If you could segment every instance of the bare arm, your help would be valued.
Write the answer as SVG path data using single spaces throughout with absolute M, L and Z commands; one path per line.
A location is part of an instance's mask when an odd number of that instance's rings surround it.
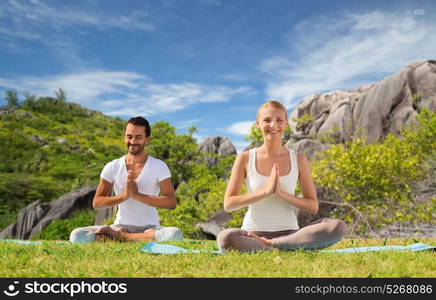
M 136 200 L 146 204 L 154 207 L 159 208 L 175 209 L 177 204 L 174 188 L 172 184 L 171 178 L 167 178 L 159 183 L 161 193 L 164 195 L 158 196 L 147 195 L 139 193 L 136 182 L 132 179 L 129 183 L 131 187 L 132 193 L 132 198 Z
M 299 181 L 301 189 L 303 194 L 303 198 L 292 195 L 283 191 L 280 187 L 280 183 L 277 179 L 276 192 L 277 196 L 294 206 L 314 214 L 318 213 L 318 201 L 315 186 L 311 176 L 311 168 L 310 163 L 307 159 L 305 155 L 299 153 L 298 157 Z
M 130 190 L 126 187 L 125 193 L 115 196 L 109 196 L 112 189 L 112 183 L 109 182 L 103 179 L 100 179 L 100 182 L 97 188 L 93 201 L 93 207 L 96 209 L 103 209 L 113 207 L 124 201 L 129 198 Z
M 263 188 L 251 193 L 240 195 L 240 191 L 246 177 L 246 167 L 248 160 L 249 154 L 248 152 L 244 152 L 238 155 L 233 166 L 230 179 L 227 187 L 224 199 L 224 209 L 227 213 L 241 208 L 249 205 L 260 200 L 274 192 L 276 179 L 275 178 L 276 174 L 276 170 L 274 167 L 271 174 L 270 179 Z

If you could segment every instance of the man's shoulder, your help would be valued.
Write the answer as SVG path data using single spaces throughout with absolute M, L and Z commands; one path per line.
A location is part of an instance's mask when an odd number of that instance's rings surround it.
M 114 159 L 111 161 L 105 164 L 105 166 L 109 166 L 118 167 L 124 160 L 124 156 L 122 156 L 122 157 Z
M 154 166 L 167 166 L 167 165 L 164 161 L 154 157 L 150 155 L 149 155 L 148 159 L 151 165 Z

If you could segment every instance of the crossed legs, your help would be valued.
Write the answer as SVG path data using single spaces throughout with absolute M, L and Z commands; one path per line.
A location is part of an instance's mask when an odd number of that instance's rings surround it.
M 148 229 L 143 232 L 135 233 L 128 232 L 124 227 L 113 228 L 110 226 L 104 226 L 95 231 L 95 237 L 97 241 L 104 241 L 108 239 L 118 241 L 150 241 L 155 240 L 155 235 L 156 229 Z
M 280 232 L 249 232 L 239 229 L 234 228 L 225 230 L 220 233 L 217 238 L 218 247 L 223 250 L 230 249 L 234 249 L 243 252 L 250 251 L 269 250 L 276 248 L 284 250 L 305 249 L 321 249 L 332 245 L 342 239 L 346 232 L 346 225 L 342 220 L 324 218 L 316 221 L 296 231 L 291 230 Z
M 77 228 L 72 231 L 70 235 L 70 242 L 87 243 L 95 241 L 105 241 L 109 240 L 124 241 L 154 241 L 162 242 L 160 241 L 183 240 L 183 233 L 178 228 L 174 227 L 139 226 L 127 225 L 113 225 L 109 226 L 92 226 Z

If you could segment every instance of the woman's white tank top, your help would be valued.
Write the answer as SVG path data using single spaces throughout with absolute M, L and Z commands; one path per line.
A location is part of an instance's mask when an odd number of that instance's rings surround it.
M 241 229 L 248 231 L 270 231 L 293 230 L 299 229 L 297 218 L 295 212 L 296 208 L 273 194 L 250 205 L 248 210 L 244 218 Z M 249 158 L 246 183 L 248 193 L 256 191 L 266 183 L 269 177 L 258 174 L 256 167 L 256 149 L 249 149 Z M 280 187 L 287 193 L 294 195 L 298 179 L 298 169 L 296 152 L 288 148 L 291 164 L 291 169 L 290 173 L 284 176 L 280 176 Z

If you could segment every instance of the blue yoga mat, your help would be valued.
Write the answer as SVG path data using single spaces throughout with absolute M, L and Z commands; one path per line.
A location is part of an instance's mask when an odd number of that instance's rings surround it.
M 436 250 L 436 246 L 433 246 L 421 243 L 417 243 L 406 246 L 399 246 L 395 245 L 389 246 L 381 246 L 359 247 L 342 249 L 326 250 L 321 250 L 320 252 L 346 253 L 356 253 L 364 252 L 387 251 L 393 251 L 391 250 L 400 251 L 419 251 L 433 249 L 431 250 Z
M 436 250 L 436 246 L 433 246 L 420 243 L 416 243 L 411 245 L 405 246 L 382 246 L 360 247 L 341 249 L 325 250 L 321 250 L 318 252 L 343 253 L 357 253 L 364 252 L 387 251 L 413 251 L 432 250 Z M 195 253 L 209 253 L 222 254 L 225 252 L 219 251 L 208 251 L 192 250 L 172 245 L 153 243 L 155 242 L 150 242 L 141 248 L 141 251 L 145 253 L 160 254 L 172 254 Z

